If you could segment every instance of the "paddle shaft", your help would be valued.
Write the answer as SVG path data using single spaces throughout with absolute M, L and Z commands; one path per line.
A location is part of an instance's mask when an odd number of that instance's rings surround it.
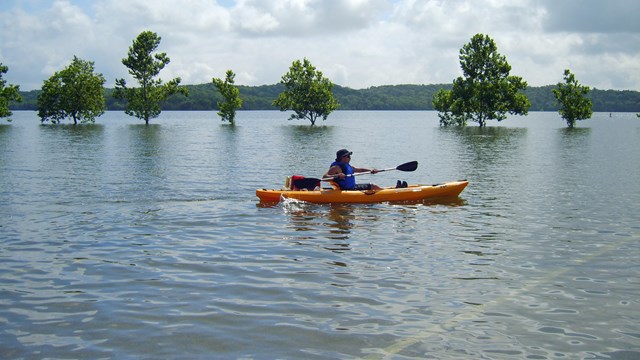
M 345 177 L 354 177 L 360 175 L 367 174 L 371 174 L 373 173 L 371 169 L 370 171 L 361 172 L 350 174 L 345 175 Z M 377 170 L 377 172 L 376 173 L 393 170 L 396 170 L 396 168 L 387 168 L 389 169 L 385 169 Z M 332 177 L 328 177 L 330 178 L 325 178 L 319 179 L 322 181 L 329 181 L 336 180 Z
M 377 173 L 381 172 L 395 170 L 404 171 L 411 172 L 409 171 L 414 171 L 417 169 L 418 163 L 417 161 L 412 161 L 397 166 L 397 167 L 393 168 L 389 168 L 378 170 L 375 172 Z M 345 175 L 345 177 L 354 176 L 365 174 L 370 174 L 374 172 L 372 171 L 364 171 L 366 172 L 362 172 L 351 174 Z M 334 180 L 333 178 L 323 178 L 322 181 L 325 181 Z

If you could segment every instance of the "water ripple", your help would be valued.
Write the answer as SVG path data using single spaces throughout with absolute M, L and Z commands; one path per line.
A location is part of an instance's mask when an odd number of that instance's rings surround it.
M 33 113 L 20 114 L 8 129 L 0 129 L 0 274 L 0 352 L 7 358 L 407 358 L 482 358 L 486 359 L 629 358 L 640 357 L 637 260 L 640 231 L 635 214 L 640 193 L 612 191 L 610 184 L 634 190 L 640 174 L 640 160 L 634 156 L 637 121 L 625 123 L 626 130 L 595 121 L 589 131 L 561 132 L 550 114 L 531 114 L 536 122 L 481 129 L 439 129 L 434 112 L 339 112 L 329 126 L 315 127 L 282 125 L 279 112 L 243 112 L 236 127 L 212 125 L 210 113 L 169 113 L 152 127 L 135 124 L 119 113 L 108 114 L 104 125 L 89 127 L 39 127 Z M 350 146 L 362 166 L 404 163 L 407 155 L 396 147 L 405 142 L 421 165 L 415 173 L 383 172 L 370 180 L 389 185 L 398 179 L 433 182 L 468 177 L 472 183 L 457 201 L 362 205 L 315 205 L 292 201 L 261 205 L 254 196 L 255 187 L 280 187 L 288 173 L 322 173 L 336 148 Z M 372 123 L 366 137 L 354 137 L 364 120 Z M 394 125 L 400 122 L 410 124 L 411 135 Z M 612 160 L 625 157 L 625 164 Z

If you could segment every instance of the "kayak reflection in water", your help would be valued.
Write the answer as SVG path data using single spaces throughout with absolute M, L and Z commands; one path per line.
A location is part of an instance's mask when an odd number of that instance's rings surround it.
M 354 167 L 350 163 L 352 152 L 346 149 L 341 149 L 337 151 L 335 161 L 330 166 L 329 170 L 324 174 L 323 178 L 334 178 L 334 180 L 342 190 L 372 190 L 376 191 L 381 189 L 380 187 L 372 183 L 362 184 L 356 184 L 355 178 L 354 174 L 367 172 L 374 174 L 378 172 L 377 168 L 371 169 Z

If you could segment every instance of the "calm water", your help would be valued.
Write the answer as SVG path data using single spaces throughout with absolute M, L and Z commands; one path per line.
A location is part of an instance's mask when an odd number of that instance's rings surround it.
M 596 114 L 570 131 L 556 113 L 533 113 L 525 118 L 514 117 L 486 128 L 440 129 L 434 112 L 337 112 L 315 129 L 304 122 L 289 122 L 281 112 L 240 112 L 235 127 L 221 124 L 214 112 L 165 112 L 149 126 L 120 112 L 106 114 L 92 126 L 41 126 L 34 112 L 16 112 L 10 125 L 0 125 L 0 359 L 134 359 L 255 358 L 320 359 L 347 358 L 436 359 L 640 359 L 640 120 L 633 114 Z M 267 206 L 258 203 L 254 192 L 257 187 L 280 188 L 289 174 L 321 176 L 341 146 L 351 149 L 355 165 L 386 168 L 417 159 L 421 166 L 413 173 L 389 172 L 359 177 L 386 186 L 399 179 L 426 184 L 466 178 L 471 182 L 458 201 L 439 203 L 355 205 L 315 205 L 292 202 Z

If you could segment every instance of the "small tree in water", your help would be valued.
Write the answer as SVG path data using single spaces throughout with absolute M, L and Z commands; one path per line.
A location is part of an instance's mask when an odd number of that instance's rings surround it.
M 497 47 L 494 41 L 488 36 L 477 34 L 460 51 L 460 63 L 464 77 L 459 77 L 454 80 L 452 90 L 441 89 L 435 94 L 432 101 L 435 109 L 439 112 L 440 124 L 444 126 L 455 125 L 464 126 L 468 120 L 477 121 L 480 127 L 486 126 L 486 121 L 491 119 L 504 120 L 507 112 L 511 114 L 526 115 L 531 104 L 526 96 L 521 91 L 527 87 L 527 83 L 520 77 L 509 75 L 511 67 L 507 62 L 505 57 L 497 52 Z
M 94 63 L 90 61 L 85 61 L 74 56 L 71 64 L 45 81 L 42 87 L 42 92 L 38 95 L 37 102 L 38 115 L 43 123 L 47 121 L 58 123 L 68 117 L 72 118 L 75 124 L 80 123 L 95 123 L 95 118 L 104 114 L 106 108 L 105 101 L 105 91 L 104 87 L 105 79 L 102 74 L 94 74 Z
M 234 84 L 235 73 L 231 70 L 227 70 L 225 80 L 214 78 L 212 79 L 213 83 L 225 100 L 217 103 L 220 111 L 217 114 L 221 117 L 222 121 L 228 121 L 231 125 L 235 124 L 235 120 L 236 110 L 240 109 L 242 105 L 242 100 L 239 95 L 239 89 Z
M 586 97 L 590 90 L 588 86 L 584 86 L 580 85 L 574 75 L 569 69 L 565 69 L 564 74 L 565 83 L 558 83 L 556 88 L 552 90 L 560 107 L 558 112 L 564 120 L 565 119 L 568 127 L 573 129 L 576 120 L 581 120 L 591 118 L 592 114 L 592 101 Z
M 139 84 L 140 88 L 127 88 L 125 79 L 117 79 L 115 88 L 114 97 L 127 100 L 125 113 L 143 120 L 148 124 L 151 118 L 155 118 L 161 113 L 160 104 L 173 94 L 180 93 L 188 97 L 188 91 L 184 86 L 180 86 L 181 79 L 177 77 L 164 84 L 161 79 L 155 79 L 160 72 L 170 61 L 165 52 L 152 54 L 160 44 L 161 38 L 155 32 L 145 31 L 138 35 L 129 49 L 128 57 L 123 59 L 122 63 L 128 68 L 131 75 Z
M 282 78 L 280 82 L 286 87 L 273 102 L 274 106 L 279 107 L 281 111 L 286 111 L 290 110 L 295 111 L 288 120 L 299 119 L 308 119 L 314 126 L 318 116 L 325 120 L 331 112 L 337 109 L 340 105 L 333 95 L 332 90 L 334 84 L 319 71 L 305 58 L 303 62 L 299 60 L 294 61 L 288 72 Z
M 9 103 L 12 101 L 22 102 L 22 98 L 19 93 L 19 86 L 17 85 L 6 84 L 6 80 L 2 78 L 4 74 L 8 72 L 8 67 L 0 63 L 0 118 L 5 118 L 11 117 L 12 113 L 9 108 Z M 8 119 L 6 120 L 10 122 L 12 120 Z

